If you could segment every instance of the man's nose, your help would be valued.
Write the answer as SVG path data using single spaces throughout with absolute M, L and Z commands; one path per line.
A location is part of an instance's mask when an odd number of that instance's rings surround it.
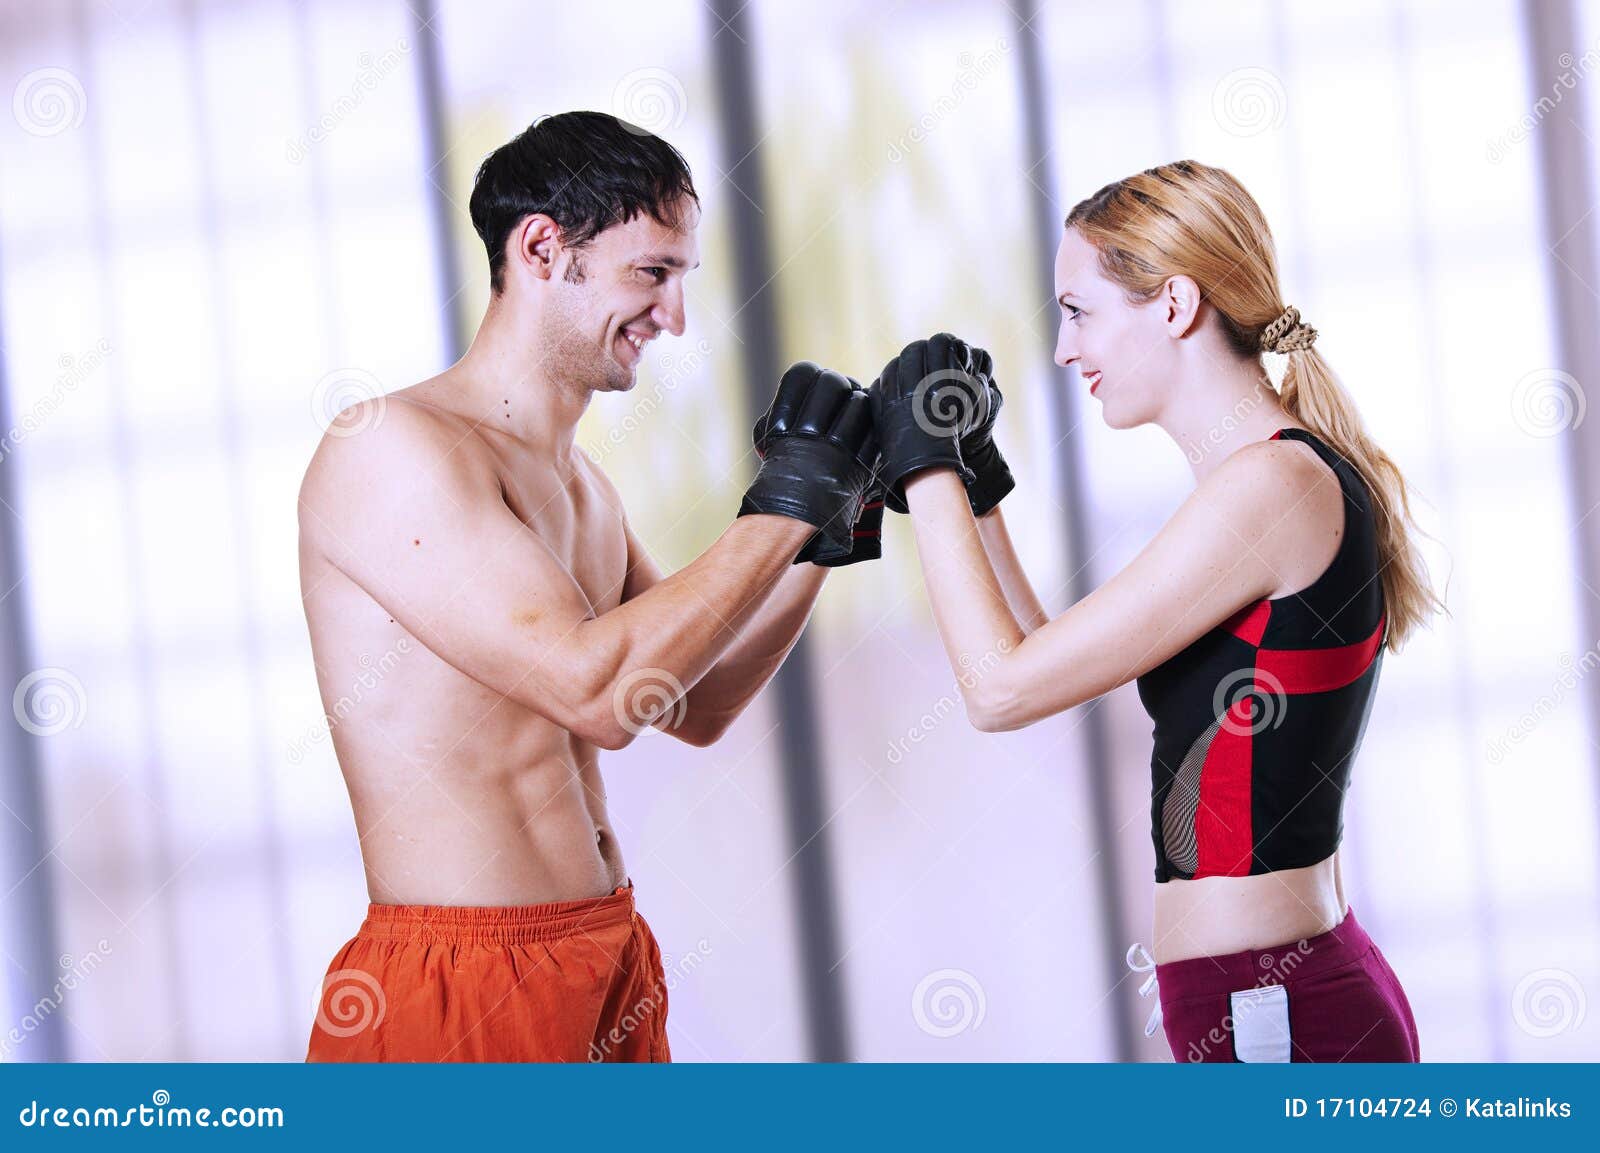
M 664 299 L 658 303 L 652 311 L 652 320 L 658 327 L 674 336 L 682 336 L 686 325 L 686 310 L 683 290 L 681 282 L 674 281 L 668 285 Z

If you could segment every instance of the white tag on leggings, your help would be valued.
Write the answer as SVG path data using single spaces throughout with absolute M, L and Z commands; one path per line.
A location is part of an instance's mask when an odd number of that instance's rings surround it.
M 1229 993 L 1236 1060 L 1241 1062 L 1260 1063 L 1286 1063 L 1291 1061 L 1291 1039 L 1287 988 L 1281 985 L 1268 985 Z

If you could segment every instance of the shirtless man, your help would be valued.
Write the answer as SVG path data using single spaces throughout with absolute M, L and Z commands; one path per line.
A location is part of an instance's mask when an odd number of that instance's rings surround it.
M 761 467 L 733 523 L 701 557 L 665 578 L 632 533 L 614 487 L 574 444 L 576 426 L 594 392 L 629 390 L 648 341 L 685 330 L 683 278 L 697 266 L 698 202 L 685 161 L 669 144 L 601 113 L 570 113 L 544 119 L 484 160 L 475 180 L 470 213 L 489 255 L 493 296 L 469 351 L 442 375 L 347 411 L 319 445 L 300 492 L 301 581 L 320 687 L 327 708 L 383 654 L 393 654 L 377 687 L 331 734 L 355 813 L 371 903 L 362 929 L 331 962 L 308 1051 L 308 1060 L 668 1060 L 660 951 L 634 904 L 620 848 L 608 821 L 598 751 L 622 749 L 649 723 L 697 747 L 716 741 L 774 673 L 805 625 L 829 566 L 875 556 L 868 495 L 876 452 L 864 390 L 811 364 L 790 369 L 757 433 Z

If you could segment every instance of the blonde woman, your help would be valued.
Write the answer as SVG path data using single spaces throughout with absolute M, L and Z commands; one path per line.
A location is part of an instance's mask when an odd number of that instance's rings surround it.
M 1151 820 L 1156 862 L 1153 959 L 1164 1031 L 1177 1061 L 1417 1061 L 1418 1031 L 1401 984 L 1346 902 L 1339 867 L 1343 804 L 1386 649 L 1394 650 L 1440 606 L 1411 537 L 1406 484 L 1393 462 L 1370 440 L 1352 401 L 1314 346 L 1317 334 L 1282 297 L 1270 230 L 1256 202 L 1229 173 L 1187 160 L 1149 170 L 1106 187 L 1071 210 L 1054 264 L 1061 318 L 1056 363 L 1076 366 L 1111 428 L 1157 424 L 1191 463 L 1196 488 L 1157 535 L 1121 572 L 1052 620 L 1017 562 L 999 505 L 1013 483 L 991 435 L 1000 400 L 987 354 L 944 335 L 906 347 L 871 388 L 891 508 L 911 513 L 931 605 L 952 669 L 990 669 L 960 679 L 970 720 L 983 731 L 1014 730 L 1091 700 L 1133 679 L 1154 723 Z M 1284 357 L 1281 387 L 1273 388 L 1263 356 Z

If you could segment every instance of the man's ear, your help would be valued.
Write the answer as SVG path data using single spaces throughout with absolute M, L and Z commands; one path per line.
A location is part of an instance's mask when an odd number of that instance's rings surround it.
M 563 249 L 561 229 L 551 217 L 543 214 L 533 214 L 524 219 L 513 234 L 514 247 L 511 255 L 521 263 L 535 278 L 549 280 L 553 275 Z
M 1201 303 L 1201 295 L 1196 282 L 1191 278 L 1182 275 L 1169 278 L 1163 286 L 1161 293 L 1161 303 L 1165 313 L 1165 322 L 1171 336 L 1181 338 L 1193 330 Z

